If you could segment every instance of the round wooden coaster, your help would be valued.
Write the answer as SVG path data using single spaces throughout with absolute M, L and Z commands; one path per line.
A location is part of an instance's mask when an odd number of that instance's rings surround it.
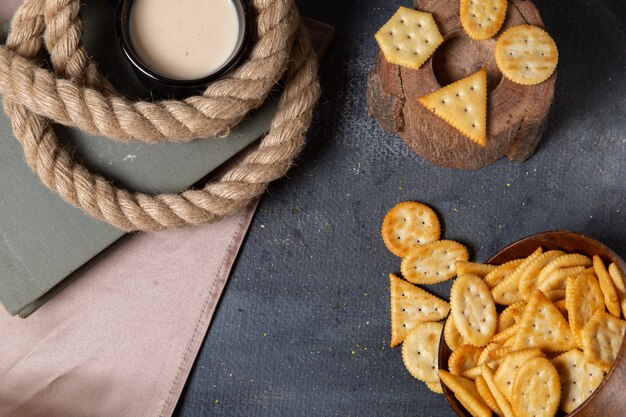
M 398 134 L 415 153 L 439 166 L 461 169 L 477 169 L 488 165 L 506 156 L 513 162 L 523 162 L 533 154 L 545 129 L 550 108 L 553 102 L 556 72 L 545 82 L 532 86 L 518 85 L 503 77 L 496 65 L 494 56 L 495 38 L 482 41 L 471 40 L 461 28 L 458 0 L 421 0 L 414 5 L 418 10 L 432 13 L 445 41 L 418 71 L 387 63 L 380 52 L 368 76 L 368 105 L 370 114 L 376 118 L 384 130 Z M 487 123 L 487 148 L 482 148 L 419 104 L 416 99 L 471 74 L 485 66 L 488 72 Z M 510 27 L 525 24 L 544 27 L 539 12 L 530 0 L 513 0 L 508 3 L 507 15 L 500 33 Z

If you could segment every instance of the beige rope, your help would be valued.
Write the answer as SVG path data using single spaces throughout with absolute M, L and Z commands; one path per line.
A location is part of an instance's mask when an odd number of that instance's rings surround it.
M 215 221 L 248 204 L 265 190 L 268 183 L 285 175 L 304 143 L 304 136 L 311 122 L 313 109 L 319 96 L 316 58 L 311 48 L 306 28 L 298 26 L 299 18 L 292 0 L 254 0 L 258 38 L 247 61 L 229 76 L 211 85 L 202 96 L 191 97 L 183 101 L 141 102 L 132 103 L 119 96 L 98 73 L 95 65 L 89 60 L 80 40 L 82 26 L 79 16 L 79 0 L 26 0 L 14 17 L 6 47 L 0 47 L 0 85 L 5 111 L 11 119 L 15 136 L 23 147 L 26 160 L 45 185 L 70 203 L 85 210 L 89 214 L 124 230 L 154 230 L 200 224 Z M 282 76 L 284 88 L 276 115 L 267 134 L 253 151 L 215 181 L 198 190 L 188 190 L 180 194 L 145 195 L 114 187 L 105 179 L 73 161 L 69 153 L 58 144 L 51 121 L 81 128 L 90 133 L 124 140 L 141 139 L 151 142 L 170 140 L 184 141 L 203 136 L 222 134 L 235 125 L 251 110 L 262 103 L 271 89 Z M 55 74 L 40 68 L 36 59 L 44 41 L 50 54 Z

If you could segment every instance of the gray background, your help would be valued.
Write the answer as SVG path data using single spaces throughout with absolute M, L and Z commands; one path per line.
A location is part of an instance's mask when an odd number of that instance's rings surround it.
M 438 168 L 411 154 L 398 138 L 384 133 L 366 114 L 365 78 L 377 48 L 372 34 L 406 1 L 373 0 L 299 0 L 302 14 L 331 23 L 338 29 L 336 40 L 325 62 L 322 77 L 323 94 L 305 151 L 288 178 L 274 184 L 262 202 L 176 414 L 180 417 L 223 416 L 453 416 L 442 396 L 432 394 L 424 385 L 413 379 L 403 367 L 400 349 L 390 350 L 388 272 L 399 271 L 399 259 L 387 251 L 379 235 L 382 216 L 396 201 L 419 200 L 434 206 L 443 220 L 445 237 L 468 244 L 475 260 L 482 261 L 509 242 L 540 231 L 563 229 L 585 233 L 603 241 L 621 255 L 626 257 L 626 3 L 622 0 L 537 0 L 546 25 L 559 47 L 560 57 L 555 107 L 545 136 L 536 155 L 520 166 L 504 160 L 480 171 L 466 172 Z M 447 298 L 449 285 L 444 284 L 428 288 Z

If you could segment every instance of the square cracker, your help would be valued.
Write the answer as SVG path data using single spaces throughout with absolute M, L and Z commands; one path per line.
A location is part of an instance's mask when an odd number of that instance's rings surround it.
M 580 336 L 585 359 L 606 371 L 610 369 L 620 351 L 626 330 L 626 321 L 617 318 L 599 309 L 580 332 Z
M 386 60 L 390 63 L 418 70 L 444 40 L 431 14 L 404 7 L 400 7 L 387 23 L 380 28 L 375 37 Z
M 467 77 L 457 81 L 418 99 L 419 103 L 468 138 L 484 148 L 487 144 L 487 71 L 482 67 L 479 71 Z
M 570 413 L 586 400 L 595 390 L 604 378 L 604 373 L 601 368 L 586 361 L 582 352 L 578 349 L 574 349 L 562 354 L 551 360 L 559 375 L 562 389 L 560 408 L 567 413 Z

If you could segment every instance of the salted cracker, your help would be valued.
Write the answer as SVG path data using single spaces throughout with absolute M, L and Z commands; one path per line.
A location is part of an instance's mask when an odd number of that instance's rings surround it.
M 477 366 L 479 358 L 482 352 L 483 348 L 476 347 L 468 344 L 465 344 L 451 354 L 448 360 L 448 368 L 451 373 L 457 375 L 462 375 L 466 371 Z
M 614 284 L 601 258 L 597 254 L 593 258 L 593 267 L 603 294 L 605 305 L 609 313 L 619 318 L 621 315 L 620 301 Z
M 381 233 L 384 242 L 388 249 L 397 256 L 403 257 L 415 246 L 432 242 L 439 240 L 440 236 L 440 223 L 437 215 L 433 209 L 422 203 L 416 202 L 401 202 L 392 208 L 386 215 L 383 221 Z
M 507 0 L 461 0 L 460 5 L 460 18 L 463 29 L 470 38 L 477 40 L 484 40 L 493 37 L 501 28 L 506 16 L 507 4 Z
M 524 85 L 535 85 L 547 80 L 553 73 L 556 68 L 558 60 L 558 50 L 554 41 L 546 31 L 538 27 L 529 25 L 518 25 L 510 28 L 500 35 L 495 45 L 495 59 L 498 67 L 505 77 L 516 83 Z
M 469 76 L 444 87 L 418 99 L 419 103 L 452 126 L 468 138 L 484 148 L 487 144 L 487 72 L 485 68 L 481 68 L 480 70 Z
M 424 322 L 416 325 L 406 337 L 402 346 L 402 356 L 404 364 L 406 368 L 412 376 L 424 382 L 430 382 L 434 383 L 440 381 L 437 374 L 438 364 L 438 358 L 439 342 L 443 326 L 441 322 Z
M 444 340 L 452 352 L 456 350 L 463 345 L 466 344 L 461 335 L 456 328 L 455 321 L 451 318 L 449 316 L 444 325 Z
M 470 275 L 465 275 L 457 278 L 450 291 L 451 309 L 451 316 L 455 321 L 456 327 L 466 341 L 475 346 L 484 346 L 488 344 L 490 338 L 495 334 L 497 327 L 497 315 L 493 298 L 486 284 L 478 277 Z
M 523 300 L 523 298 L 519 290 L 519 281 L 522 274 L 529 265 L 543 253 L 543 249 L 539 247 L 538 249 L 520 263 L 514 271 L 507 276 L 497 285 L 492 290 L 493 297 L 497 304 L 506 305 L 510 305 Z
M 447 316 L 449 311 L 449 304 L 424 290 L 403 280 L 390 273 L 391 325 L 392 334 L 391 337 L 391 347 L 394 347 L 401 343 L 409 332 L 419 323 L 429 321 L 437 321 L 441 320 Z
M 626 330 L 626 321 L 617 318 L 599 309 L 580 332 L 580 336 L 585 359 L 589 362 L 594 364 L 606 371 L 610 369 L 619 353 L 621 348 Z
M 561 313 L 543 293 L 539 290 L 535 290 L 529 299 L 528 304 L 519 323 L 519 329 L 513 340 L 513 348 L 517 350 L 528 348 L 539 348 L 545 351 L 556 352 L 569 350 L 574 347 L 574 340 L 567 322 Z
M 411 249 L 403 259 L 401 263 L 401 272 L 405 279 L 416 284 L 433 284 L 445 281 L 453 278 L 456 274 L 455 263 L 460 260 L 466 260 L 470 257 L 467 248 L 461 244 L 457 242 L 449 240 L 441 240 L 414 247 Z
M 375 38 L 387 62 L 417 70 L 422 66 L 442 42 L 443 38 L 431 14 L 404 7 L 400 7 L 387 23 L 375 34 Z
M 513 272 L 525 259 L 516 259 L 498 266 L 492 271 L 486 275 L 483 279 L 490 289 L 492 289 L 498 284 L 507 276 Z
M 609 265 L 608 271 L 611 278 L 616 289 L 620 302 L 623 317 L 626 316 L 626 286 L 624 282 L 624 278 L 619 271 L 617 266 L 614 262 Z
M 439 370 L 439 376 L 441 380 L 455 395 L 468 411 L 475 417 L 491 417 L 492 413 L 491 410 L 479 394 L 473 381 L 458 375 L 454 375 L 444 370 Z
M 602 381 L 604 377 L 604 373 L 601 368 L 586 361 L 582 352 L 577 349 L 573 349 L 558 356 L 551 360 L 559 375 L 562 389 L 560 404 L 560 408 L 567 413 L 570 413 L 579 406 L 592 394 Z
M 544 357 L 542 350 L 537 348 L 529 348 L 508 353 L 503 359 L 500 365 L 494 375 L 494 379 L 499 389 L 509 402 L 512 402 L 513 385 L 516 374 L 522 364 L 529 359 L 535 357 Z
M 516 417 L 551 417 L 555 416 L 560 402 L 561 386 L 558 372 L 554 366 L 548 359 L 541 357 L 533 357 L 522 364 L 516 374 L 512 392 L 512 399 L 511 404 Z
M 585 274 L 578 276 L 568 278 L 566 286 L 566 307 L 568 314 L 569 325 L 573 336 L 578 346 L 581 346 L 580 337 L 580 331 L 591 318 L 597 310 L 605 310 L 604 298 L 599 284 L 595 276 L 590 274 Z

